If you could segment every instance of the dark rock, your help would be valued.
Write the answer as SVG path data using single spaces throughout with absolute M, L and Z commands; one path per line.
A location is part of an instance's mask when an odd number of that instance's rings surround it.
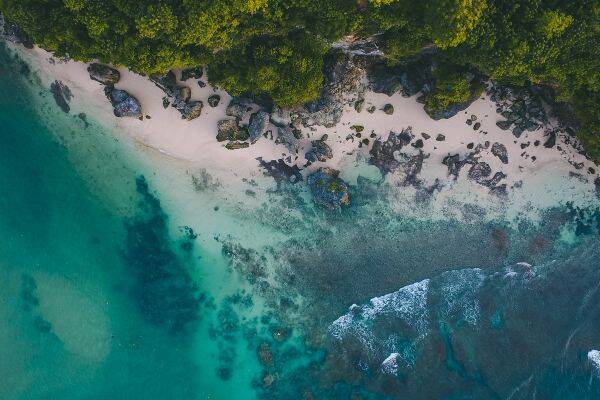
M 393 172 L 399 168 L 401 164 L 395 156 L 395 153 L 399 152 L 402 148 L 410 143 L 414 137 L 410 128 L 408 128 L 399 133 L 390 132 L 387 140 L 383 141 L 379 139 L 375 140 L 371 149 L 370 152 L 371 157 L 369 163 L 379 168 L 382 174 Z
M 478 162 L 473 164 L 468 173 L 468 178 L 477 182 L 480 183 L 484 182 L 484 178 L 487 178 L 491 173 L 491 168 L 488 163 L 482 162 Z
M 473 126 L 473 130 L 479 130 L 481 126 L 481 123 L 480 122 L 476 122 Z
M 388 115 L 392 115 L 394 113 L 394 109 L 393 105 L 388 103 L 389 104 L 385 104 L 382 110 L 383 110 L 384 113 Z
M 202 111 L 203 105 L 202 101 L 189 101 L 191 102 L 185 103 L 183 107 L 178 107 L 178 109 L 182 115 L 182 119 L 192 120 L 200 116 Z
M 360 125 L 353 125 L 349 128 L 351 129 L 358 133 L 363 132 L 364 128 L 364 126 Z
M 503 164 L 508 164 L 508 155 L 506 147 L 502 144 L 498 142 L 495 142 L 492 146 L 491 150 L 492 154 L 500 159 Z
M 503 130 L 509 130 L 512 124 L 511 122 L 507 120 L 502 120 L 504 121 L 497 121 L 496 124 L 499 128 Z
M 436 137 L 436 141 L 445 141 L 445 135 L 441 134 L 438 134 Z
M 167 109 L 170 104 L 170 102 L 168 98 L 168 97 L 164 96 L 162 100 L 163 108 Z
M 237 141 L 235 140 L 243 141 L 248 139 L 249 135 L 248 130 L 244 128 L 239 126 L 238 121 L 233 119 L 227 119 L 218 121 L 217 126 L 218 133 L 217 134 L 217 141 L 221 142 L 224 141 Z
M 600 177 L 596 177 L 596 179 L 594 181 L 595 188 L 597 197 L 599 197 L 600 199 Z
M 549 148 L 551 148 L 555 146 L 556 142 L 556 133 L 554 132 L 549 132 L 548 139 L 545 141 L 544 146 L 544 147 Z
M 515 126 L 512 131 L 513 135 L 518 138 L 521 136 L 524 131 L 524 128 L 521 126 Z
M 173 98 L 174 96 L 173 104 L 177 109 L 179 105 L 183 106 L 182 102 L 183 103 L 187 103 L 190 100 L 191 96 L 191 90 L 189 87 L 185 86 L 179 86 L 179 85 L 173 88 Z
M 315 140 L 311 142 L 312 146 L 310 150 L 305 154 L 305 158 L 310 162 L 314 162 L 319 161 L 324 162 L 328 159 L 334 158 L 331 147 L 327 145 L 323 139 L 319 140 Z
M 263 111 L 259 111 L 252 114 L 250 118 L 248 129 L 250 141 L 253 143 L 259 139 L 267 130 L 269 122 L 269 114 Z
M 200 88 L 202 88 L 206 87 L 206 83 L 200 80 L 198 80 L 197 83 Z
M 349 204 L 349 196 L 347 184 L 338 177 L 339 173 L 340 172 L 329 168 L 321 168 L 320 170 L 308 176 L 307 183 L 312 193 L 315 202 L 332 210 L 338 210 L 343 206 Z
M 464 161 L 460 161 L 460 155 L 457 154 L 453 155 L 449 155 L 443 158 L 442 163 L 448 167 L 448 176 L 452 175 L 456 179 L 459 175 L 460 171 L 464 165 Z
M 219 103 L 221 98 L 220 95 L 216 94 L 212 94 L 214 95 L 209 96 L 207 102 L 208 103 L 210 107 L 217 107 Z
M 248 142 L 228 142 L 225 147 L 230 150 L 242 149 L 250 147 Z
M 422 132 L 421 135 L 423 138 L 423 139 L 427 140 L 431 138 L 432 137 L 428 134 L 424 132 Z
M 63 112 L 68 113 L 70 109 L 69 103 L 72 98 L 72 94 L 69 88 L 63 82 L 59 81 L 55 81 L 50 85 L 50 90 L 53 95 L 55 101 L 60 108 Z
M 467 145 L 467 149 L 473 149 L 474 145 L 474 143 L 472 142 L 468 144 Z
M 117 83 L 120 79 L 120 75 L 119 71 L 115 69 L 105 65 L 96 63 L 93 63 L 88 66 L 87 70 L 89 73 L 91 79 L 101 83 L 105 85 L 113 85 Z
M 198 79 L 202 77 L 203 75 L 203 68 L 201 67 L 196 67 L 194 68 L 188 68 L 181 71 L 181 81 L 185 81 L 191 78 Z
M 376 111 L 376 107 L 375 106 L 371 106 L 367 108 L 367 112 L 372 114 L 373 113 Z
M 111 85 L 107 85 L 104 90 L 105 94 L 113 106 L 115 116 L 120 117 L 131 117 L 138 118 L 143 116 L 140 102 L 133 96 L 124 90 L 116 89 Z

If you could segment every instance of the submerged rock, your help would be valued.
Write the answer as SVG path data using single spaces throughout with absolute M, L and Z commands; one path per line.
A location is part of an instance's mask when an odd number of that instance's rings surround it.
M 269 114 L 263 111 L 259 111 L 252 114 L 248 126 L 249 138 L 252 143 L 256 142 L 267 130 L 269 122 Z
M 72 98 L 72 94 L 69 88 L 62 82 L 57 80 L 52 83 L 50 87 L 52 93 L 55 101 L 60 108 L 63 112 L 68 113 L 70 109 L 69 103 Z
M 277 183 L 284 182 L 288 182 L 294 184 L 298 182 L 302 181 L 303 178 L 299 167 L 295 165 L 291 166 L 285 163 L 283 159 L 267 161 L 264 161 L 261 157 L 257 158 L 261 167 L 265 169 L 266 173 L 274 178 Z
M 88 66 L 87 70 L 89 74 L 91 79 L 105 85 L 113 85 L 119 82 L 120 78 L 120 74 L 118 70 L 102 64 L 97 63 L 93 63 Z
M 343 206 L 349 204 L 349 197 L 348 188 L 345 182 L 338 177 L 339 171 L 329 168 L 321 168 L 320 170 L 314 173 L 307 178 L 307 182 L 313 196 L 314 202 L 333 210 L 338 210 Z
M 142 109 L 139 101 L 125 90 L 117 89 L 110 85 L 107 85 L 104 90 L 105 94 L 113 106 L 115 116 L 120 117 L 132 117 L 137 118 L 142 117 Z

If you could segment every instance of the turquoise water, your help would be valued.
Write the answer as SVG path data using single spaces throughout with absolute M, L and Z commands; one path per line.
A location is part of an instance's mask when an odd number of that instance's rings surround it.
M 595 399 L 600 397 L 600 373 L 587 358 L 588 351 L 600 348 L 600 215 L 597 204 L 576 210 L 566 204 L 544 211 L 541 223 L 485 218 L 485 210 L 469 204 L 457 205 L 465 217 L 459 221 L 404 217 L 390 207 L 388 194 L 397 189 L 361 178 L 351 190 L 352 205 L 341 213 L 331 213 L 312 205 L 302 184 L 269 187 L 254 198 L 240 201 L 213 182 L 210 169 L 203 172 L 206 185 L 190 178 L 187 166 L 146 152 L 88 118 L 62 113 L 37 78 L 3 48 L 0 52 L 0 379 L 0 399 L 434 399 Z M 240 181 L 240 193 L 246 190 L 247 182 Z

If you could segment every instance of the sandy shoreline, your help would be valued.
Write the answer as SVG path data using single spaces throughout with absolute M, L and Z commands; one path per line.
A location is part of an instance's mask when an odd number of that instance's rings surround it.
M 411 126 L 416 141 L 425 133 L 431 137 L 423 142 L 422 150 L 426 155 L 419 178 L 424 186 L 439 184 L 436 208 L 443 210 L 448 199 L 497 203 L 500 208 L 511 209 L 513 217 L 534 208 L 547 208 L 568 202 L 581 206 L 587 206 L 597 199 L 594 181 L 598 176 L 598 167 L 571 145 L 569 135 L 563 132 L 557 134 L 556 145 L 551 148 L 530 145 L 536 141 L 545 143 L 544 128 L 524 133 L 519 139 L 496 126 L 496 122 L 503 119 L 496 111 L 496 104 L 487 97 L 477 100 L 466 110 L 449 119 L 433 121 L 414 97 L 406 98 L 398 93 L 391 96 L 370 92 L 365 93 L 365 109 L 359 114 L 350 105 L 346 106 L 340 122 L 333 128 L 318 126 L 303 128 L 298 157 L 291 156 L 284 146 L 266 138 L 261 138 L 247 149 L 229 150 L 215 139 L 217 121 L 228 118 L 224 112 L 232 96 L 209 85 L 201 88 L 194 78 L 181 83 L 191 88 L 191 100 L 201 100 L 204 104 L 201 116 L 191 121 L 183 120 L 176 108 L 163 108 L 162 99 L 166 94 L 147 78 L 120 67 L 121 79 L 116 87 L 128 91 L 140 101 L 145 117 L 142 121 L 131 118 L 116 118 L 100 84 L 90 79 L 85 63 L 55 60 L 49 53 L 37 48 L 30 50 L 14 47 L 39 74 L 43 85 L 48 86 L 55 79 L 64 82 L 73 92 L 72 113 L 84 112 L 107 127 L 119 132 L 125 132 L 140 143 L 199 168 L 231 174 L 237 177 L 256 176 L 258 169 L 257 157 L 267 160 L 284 159 L 301 167 L 305 165 L 304 153 L 311 148 L 310 142 L 327 133 L 327 144 L 333 149 L 333 158 L 325 163 L 317 162 L 304 170 L 311 171 L 323 166 L 339 169 L 343 178 L 355 185 L 358 174 L 376 181 L 383 179 L 378 169 L 364 162 L 370 158 L 369 151 L 375 139 L 386 140 L 390 131 L 398 133 Z M 457 179 L 448 175 L 446 166 L 441 161 L 448 155 L 459 154 L 462 159 L 472 152 L 466 145 L 484 146 L 487 141 L 489 145 L 476 155 L 491 167 L 492 173 L 501 172 L 507 176 L 502 182 L 508 186 L 508 197 L 501 200 L 489 194 L 489 189 L 469 180 L 465 167 Z M 504 163 L 489 151 L 492 143 L 501 143 L 506 147 L 509 163 Z M 362 139 L 350 138 L 352 125 L 364 125 L 363 138 L 371 137 L 369 145 L 359 145 Z M 399 212 L 404 208 L 400 203 L 415 192 L 409 187 L 398 190 Z M 392 185 L 401 185 L 402 173 L 392 173 L 384 178 Z M 207 105 L 207 97 L 215 93 L 221 96 L 220 104 L 214 108 Z M 477 131 L 464 121 L 474 114 L 481 126 Z M 409 156 L 420 151 L 412 146 L 405 146 L 402 151 Z M 391 116 L 380 109 L 389 102 L 395 110 Z M 436 136 L 441 133 L 445 136 L 445 141 L 437 141 Z M 365 110 L 374 105 L 377 111 L 370 113 Z M 278 136 L 273 125 L 273 137 Z M 200 79 L 206 82 L 206 75 Z

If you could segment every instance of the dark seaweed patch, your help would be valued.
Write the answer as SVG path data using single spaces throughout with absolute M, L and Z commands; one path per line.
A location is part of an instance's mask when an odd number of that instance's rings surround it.
M 149 190 L 148 184 L 143 176 L 136 178 L 136 187 L 141 199 L 138 204 L 139 212 L 137 216 L 125 222 L 126 234 L 125 248 L 123 252 L 123 257 L 125 264 L 135 275 L 136 280 L 134 290 L 138 305 L 144 317 L 153 324 L 164 327 L 172 333 L 179 333 L 199 318 L 199 309 L 201 298 L 198 287 L 191 278 L 184 264 L 172 248 L 172 241 L 169 235 L 167 222 L 169 217 L 163 212 L 159 200 Z M 194 234 L 190 228 L 186 236 L 189 241 Z

